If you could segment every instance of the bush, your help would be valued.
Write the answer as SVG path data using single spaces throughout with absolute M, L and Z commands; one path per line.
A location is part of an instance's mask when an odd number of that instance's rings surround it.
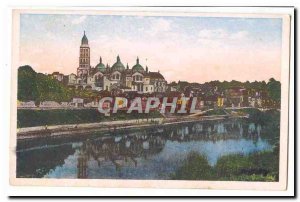
M 183 165 L 171 176 L 171 179 L 186 180 L 209 180 L 232 181 L 278 181 L 279 167 L 279 160 L 276 146 L 273 151 L 269 151 L 261 152 L 254 153 L 247 156 L 239 154 L 233 154 L 224 156 L 219 158 L 215 166 L 211 166 L 209 165 L 206 157 L 200 154 L 194 153 L 190 153 L 187 158 Z
M 208 161 L 206 157 L 202 155 L 195 153 L 190 153 L 187 158 L 182 167 L 180 167 L 172 177 L 173 179 L 188 180 L 206 180 L 213 179 L 212 167 L 208 164 Z

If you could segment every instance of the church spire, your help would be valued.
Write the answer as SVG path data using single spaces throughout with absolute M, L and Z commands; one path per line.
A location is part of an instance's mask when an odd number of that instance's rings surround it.
M 139 64 L 139 58 L 137 57 L 136 63 Z
M 129 69 L 129 67 L 128 62 L 126 68 Z
M 117 58 L 117 62 L 120 62 L 120 58 L 118 54 Z
M 82 46 L 84 44 L 88 45 L 88 40 L 85 33 L 85 29 L 84 31 L 84 34 L 81 41 Z
M 100 64 L 102 64 L 102 59 L 101 55 L 99 60 Z

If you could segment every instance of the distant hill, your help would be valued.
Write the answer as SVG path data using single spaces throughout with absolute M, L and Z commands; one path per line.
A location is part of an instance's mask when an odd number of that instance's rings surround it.
M 22 101 L 26 101 L 33 100 L 37 102 L 48 100 L 60 102 L 63 101 L 70 101 L 72 98 L 72 91 L 58 81 L 54 79 L 49 76 L 34 71 L 31 66 L 26 65 L 19 67 L 18 72 L 18 100 Z

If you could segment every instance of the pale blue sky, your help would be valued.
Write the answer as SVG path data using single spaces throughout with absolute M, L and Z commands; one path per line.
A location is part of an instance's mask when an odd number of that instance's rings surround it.
M 280 78 L 280 61 L 277 56 L 281 54 L 281 44 L 282 20 L 278 18 L 243 18 L 219 17 L 158 17 L 91 15 L 72 15 L 58 14 L 52 15 L 44 14 L 22 14 L 20 22 L 21 30 L 21 62 L 32 64 L 36 70 L 43 72 L 57 70 L 66 73 L 75 72 L 78 65 L 78 52 L 83 30 L 87 33 L 91 49 L 91 65 L 95 67 L 101 54 L 104 61 L 112 65 L 118 53 L 124 65 L 128 62 L 130 66 L 134 65 L 136 56 L 140 57 L 143 64 L 148 65 L 150 70 L 157 71 L 158 69 L 165 74 L 168 80 L 194 80 L 204 74 L 203 81 L 211 79 L 228 80 L 234 79 L 241 80 L 266 80 L 271 77 Z M 189 70 L 195 69 L 195 64 L 202 73 L 195 77 L 188 78 L 188 74 L 182 74 L 182 68 Z M 244 69 L 248 74 L 244 78 L 238 75 L 225 73 L 231 68 L 235 73 L 237 69 Z M 253 67 L 257 72 L 267 65 L 267 71 L 261 71 L 264 75 L 254 74 Z M 259 61 L 254 62 L 255 58 Z M 211 74 L 216 76 L 208 76 Z

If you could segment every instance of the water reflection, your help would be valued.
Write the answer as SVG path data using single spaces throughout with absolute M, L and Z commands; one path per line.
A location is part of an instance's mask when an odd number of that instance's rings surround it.
M 270 149 L 271 147 L 268 143 L 261 138 L 262 127 L 258 124 L 251 123 L 247 123 L 241 120 L 229 121 L 192 123 L 149 128 L 135 131 L 122 131 L 106 136 L 101 135 L 91 136 L 84 141 L 72 144 L 73 154 L 68 153 L 68 157 L 60 155 L 64 163 L 52 167 L 44 177 L 57 178 L 113 178 L 136 179 L 168 179 L 170 173 L 174 172 L 186 157 L 189 152 L 194 151 L 205 154 L 211 164 L 214 164 L 219 157 L 231 153 L 249 153 L 255 151 Z M 26 176 L 34 176 L 37 171 L 37 167 L 43 163 L 39 160 L 33 160 L 30 165 L 34 164 L 33 169 L 27 169 L 26 172 L 32 172 L 24 174 L 24 170 L 16 169 Z M 51 150 L 51 148 L 42 148 L 28 151 L 20 151 L 18 155 L 18 167 L 22 169 L 22 153 L 26 152 L 42 154 L 44 150 Z M 60 146 L 62 153 L 66 146 Z M 47 157 L 44 157 L 49 161 L 53 161 Z

